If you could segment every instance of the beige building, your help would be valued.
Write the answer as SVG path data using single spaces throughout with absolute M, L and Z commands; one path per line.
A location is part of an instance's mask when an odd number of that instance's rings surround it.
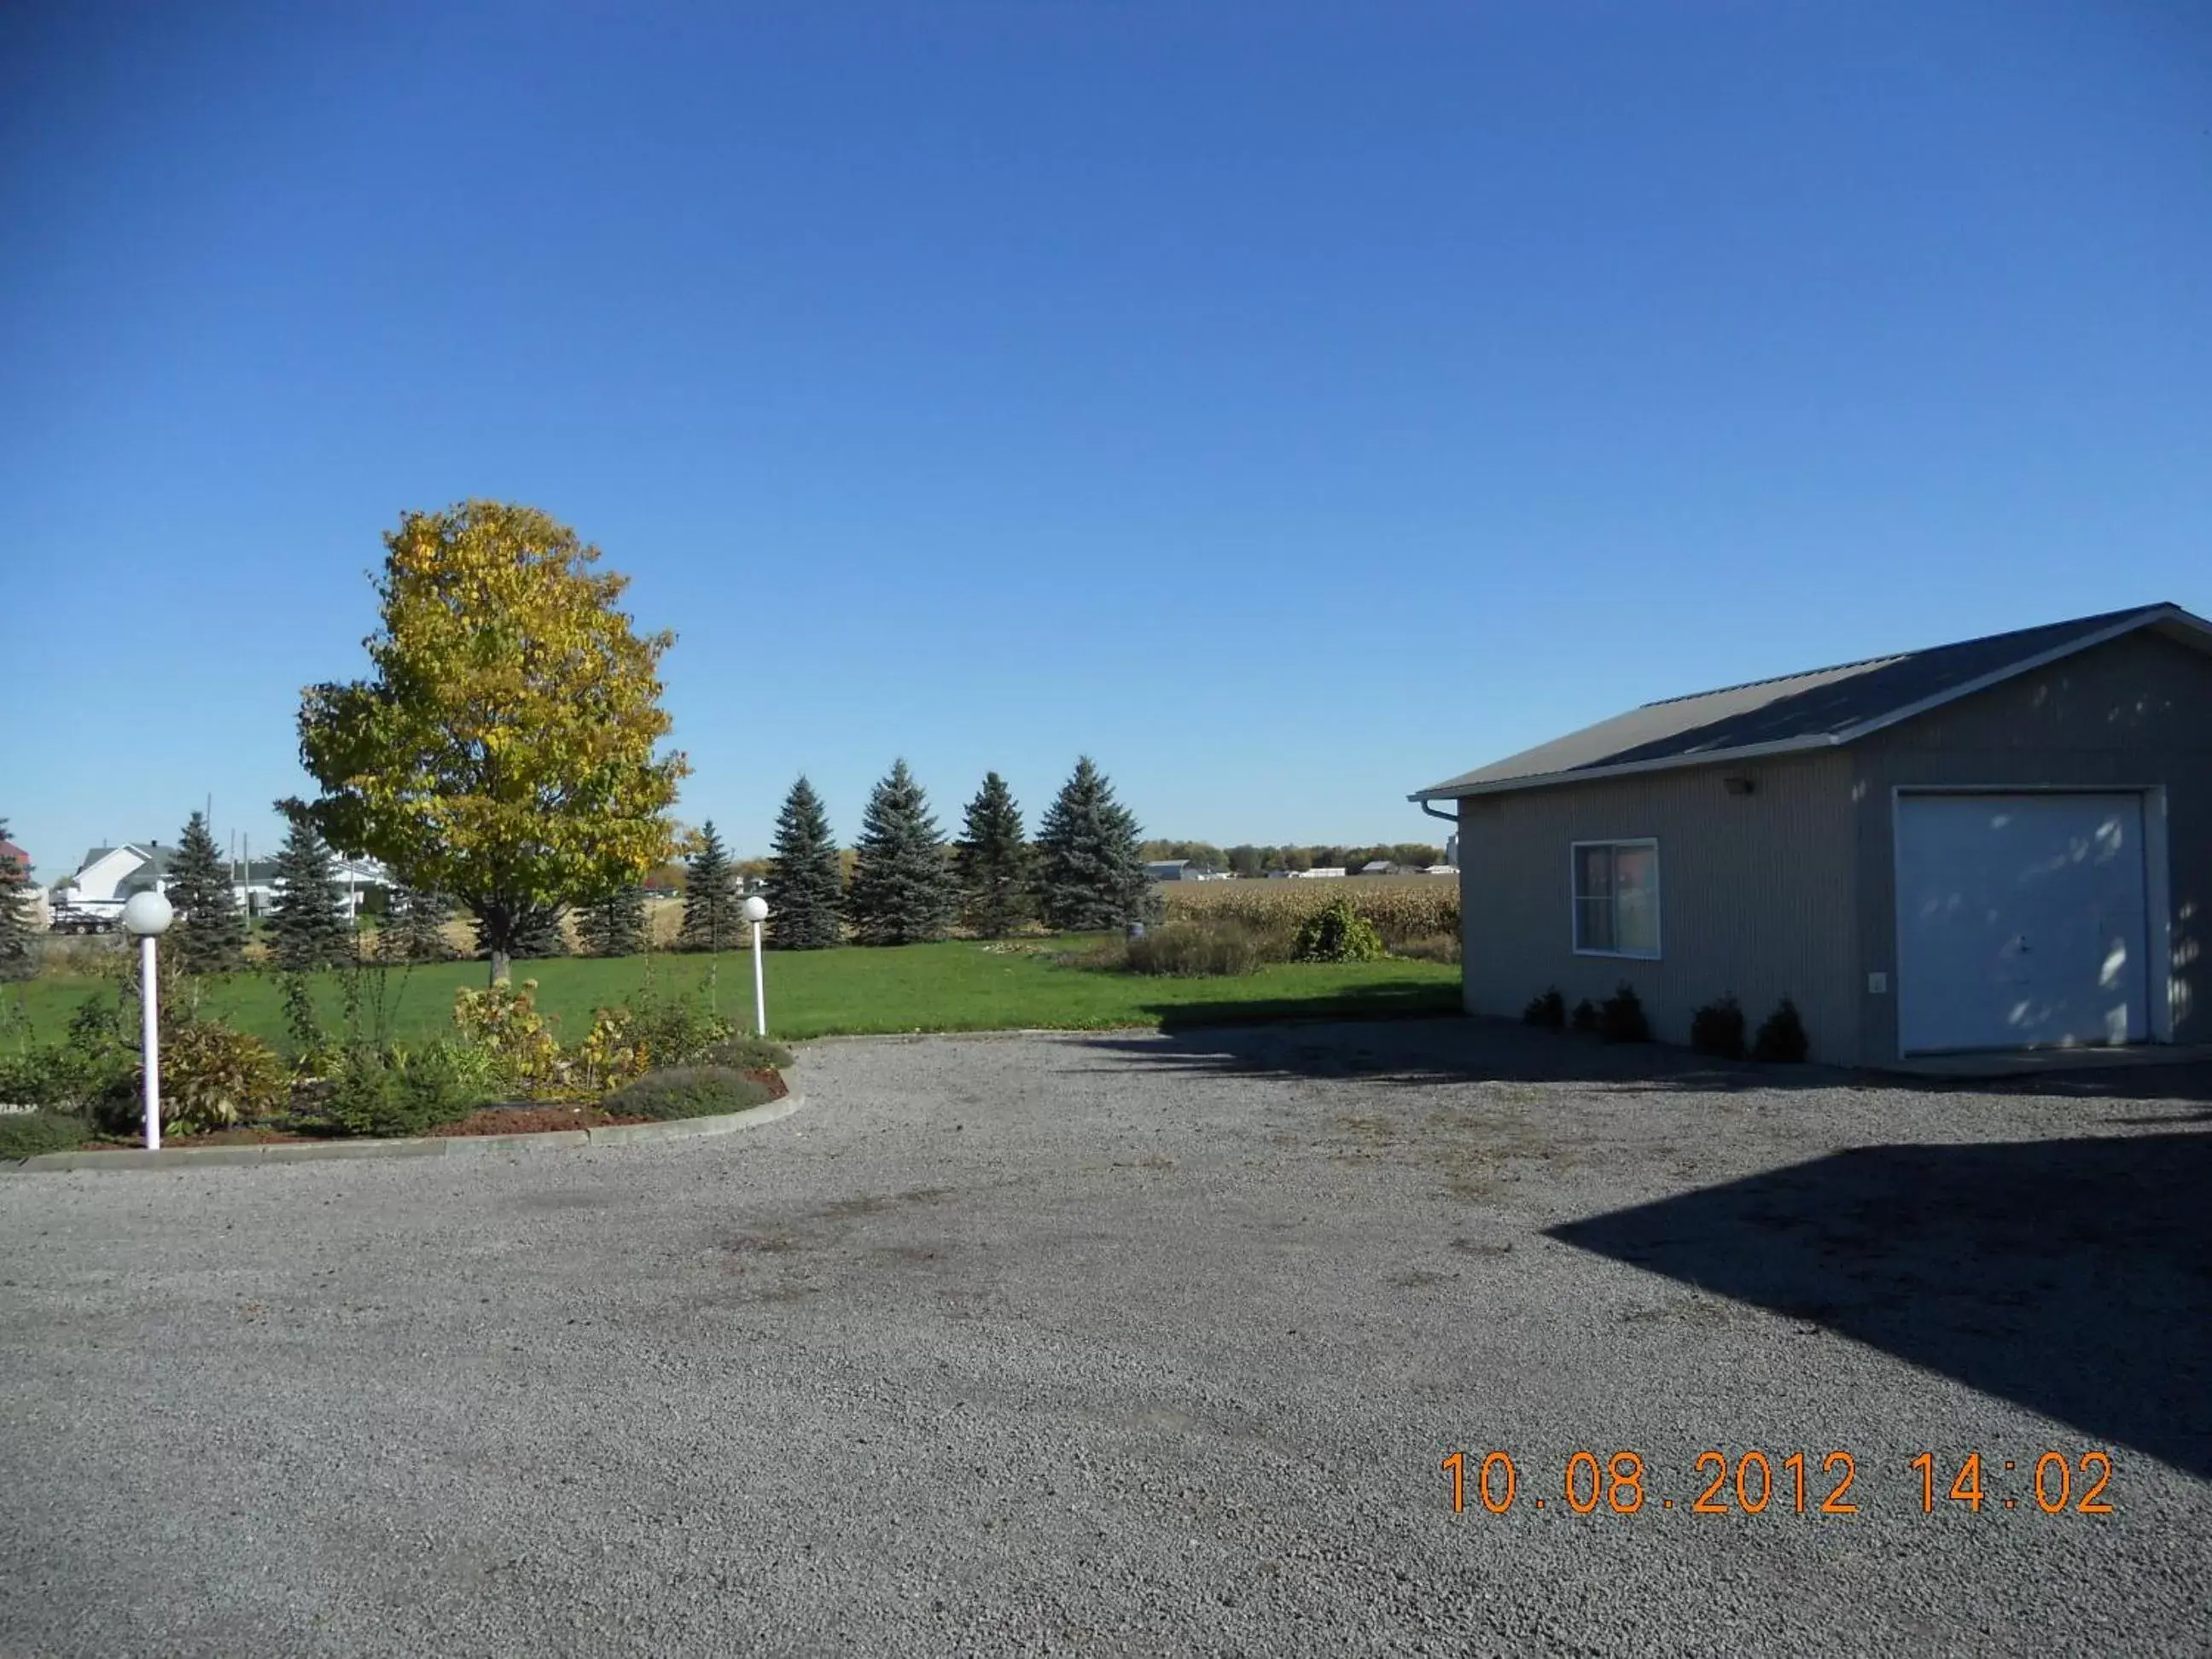
M 1733 994 L 1754 1025 L 1786 994 L 1799 1006 L 1818 1060 L 1876 1064 L 1918 1054 L 2063 1045 L 2212 1042 L 2212 623 L 2162 604 L 1658 702 L 1415 793 L 1413 800 L 1455 808 L 1462 890 L 1465 1004 L 1474 1012 L 1510 1016 L 1553 986 L 1571 1004 L 1633 985 L 1661 1040 L 1681 1042 L 1699 1006 Z

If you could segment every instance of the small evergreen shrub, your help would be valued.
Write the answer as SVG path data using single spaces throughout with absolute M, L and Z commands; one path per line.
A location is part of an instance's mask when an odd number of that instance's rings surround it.
M 1565 1027 L 1567 1014 L 1562 993 L 1553 986 L 1533 1000 L 1523 1008 L 1522 1023 L 1532 1027 L 1558 1030 Z
M 347 1136 L 384 1137 L 417 1135 L 437 1125 L 465 1117 L 493 1097 L 483 1051 L 451 1044 L 434 1044 L 422 1051 L 366 1048 L 346 1051 L 330 1081 L 328 1095 L 299 1125 L 304 1129 Z
M 702 1065 L 674 1067 L 651 1073 L 608 1096 L 601 1103 L 605 1110 L 614 1116 L 667 1121 L 732 1113 L 762 1104 L 774 1097 L 769 1088 L 731 1067 Z
M 1355 910 L 1349 900 L 1340 898 L 1304 921 L 1298 928 L 1294 953 L 1296 960 L 1305 962 L 1364 962 L 1381 959 L 1385 954 L 1384 944 L 1375 925 Z
M 1599 1011 L 1587 997 L 1579 1001 L 1572 1012 L 1570 1022 L 1574 1031 L 1583 1033 L 1594 1033 L 1599 1029 Z
M 1690 1033 L 1691 1047 L 1699 1053 L 1731 1060 L 1741 1060 L 1746 1053 L 1746 1020 L 1735 997 L 1729 996 L 1702 1006 L 1693 1014 Z
M 736 1036 L 706 1049 L 698 1056 L 699 1063 L 741 1071 L 763 1070 L 781 1071 L 793 1064 L 793 1054 L 787 1048 L 763 1037 L 747 1035 Z
M 1753 1058 L 1763 1061 L 1782 1063 L 1802 1063 L 1807 1060 L 1810 1051 L 1808 1036 L 1792 1000 L 1785 995 L 1759 1028 L 1753 1043 Z
M 1638 995 L 1632 985 L 1625 981 L 1619 983 L 1615 993 L 1601 1006 L 1597 1017 L 1598 1031 L 1608 1041 L 1618 1042 L 1647 1042 L 1652 1040 L 1649 1022 Z
M 84 1117 L 71 1114 L 41 1110 L 36 1112 L 0 1114 L 0 1159 L 18 1159 L 73 1148 L 88 1138 L 91 1126 Z

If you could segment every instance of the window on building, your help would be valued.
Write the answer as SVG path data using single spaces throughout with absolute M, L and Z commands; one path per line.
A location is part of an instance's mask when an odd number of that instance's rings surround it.
M 1659 864 L 1657 842 L 1648 840 L 1576 843 L 1572 848 L 1574 947 L 1579 953 L 1653 958 L 1661 956 Z

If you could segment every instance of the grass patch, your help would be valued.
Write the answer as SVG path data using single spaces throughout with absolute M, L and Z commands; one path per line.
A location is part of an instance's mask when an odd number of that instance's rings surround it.
M 1285 1018 L 1453 1012 L 1459 1007 L 1459 971 L 1449 964 L 1403 960 L 1268 965 L 1233 980 L 1146 978 L 1089 963 L 1101 939 L 1079 937 L 994 945 L 968 940 L 913 946 L 769 953 L 767 969 L 770 1030 L 784 1042 L 830 1035 L 1037 1028 L 1080 1030 Z M 650 988 L 661 998 L 706 993 L 712 975 L 720 1010 L 744 1025 L 752 1012 L 749 955 L 734 951 L 714 964 L 699 955 L 646 957 L 559 959 L 517 964 L 516 977 L 538 979 L 537 1005 L 565 1042 L 579 1039 L 590 1029 L 593 1008 L 636 1003 Z M 405 1044 L 449 1036 L 455 991 L 486 983 L 483 963 L 459 963 L 390 969 L 389 1036 Z M 204 981 L 200 1012 L 290 1051 L 276 977 L 248 973 Z M 56 975 L 8 988 L 33 1038 L 60 1039 L 72 1012 L 88 997 L 112 992 L 98 979 Z M 343 1014 L 336 975 L 311 975 L 310 988 L 323 1018 L 337 1028 Z

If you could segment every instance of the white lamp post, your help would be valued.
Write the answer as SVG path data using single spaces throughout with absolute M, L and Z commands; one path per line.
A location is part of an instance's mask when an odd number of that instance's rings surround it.
M 746 896 L 741 906 L 741 915 L 750 925 L 755 975 L 757 1035 L 765 1037 L 765 1015 L 764 976 L 762 951 L 762 926 L 769 913 L 769 907 L 764 899 L 757 895 Z
M 160 1086 L 156 957 L 157 938 L 169 927 L 173 919 L 173 908 L 163 895 L 152 890 L 134 894 L 125 903 L 121 918 L 123 929 L 140 941 L 142 992 L 142 1036 L 144 1081 L 144 1130 L 147 1149 L 157 1151 L 161 1148 Z

